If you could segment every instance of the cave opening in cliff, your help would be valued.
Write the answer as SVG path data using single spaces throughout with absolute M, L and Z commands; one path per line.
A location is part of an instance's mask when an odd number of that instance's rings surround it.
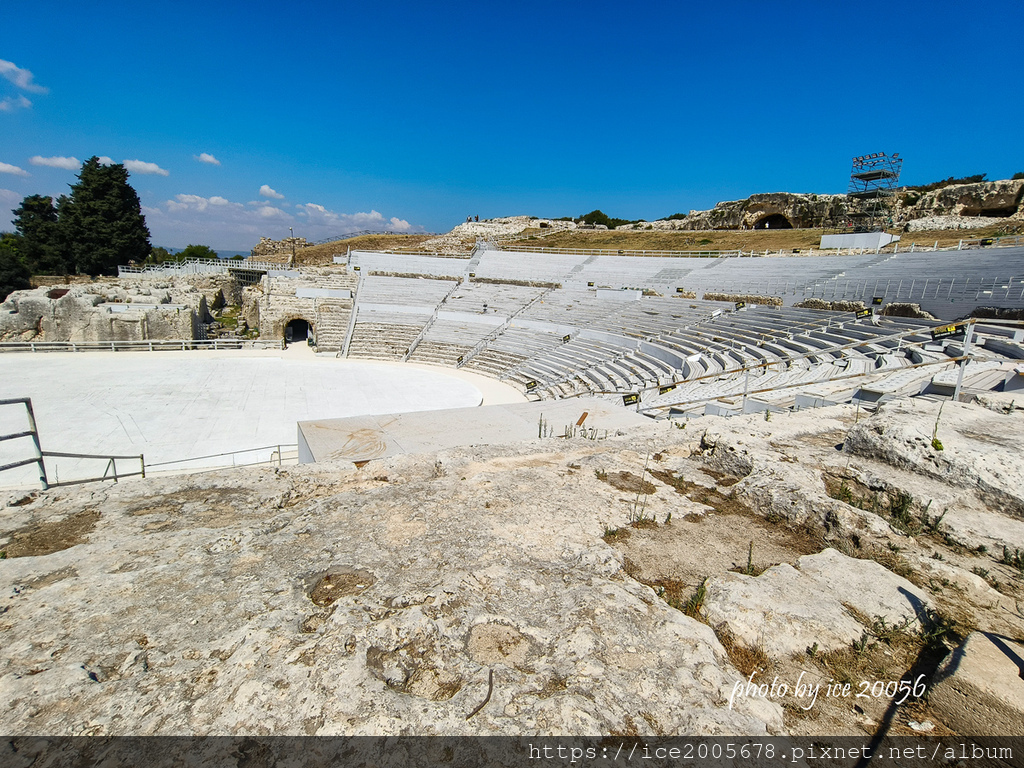
M 288 343 L 307 340 L 310 332 L 310 324 L 304 319 L 299 318 L 289 321 L 285 328 L 285 341 Z
M 792 229 L 793 227 L 791 223 L 785 215 L 777 213 L 762 217 L 754 225 L 754 229 Z
M 1014 205 L 1001 208 L 991 208 L 971 210 L 966 209 L 960 212 L 962 216 L 971 216 L 993 218 L 1004 218 L 1012 216 L 1018 211 L 1018 207 Z

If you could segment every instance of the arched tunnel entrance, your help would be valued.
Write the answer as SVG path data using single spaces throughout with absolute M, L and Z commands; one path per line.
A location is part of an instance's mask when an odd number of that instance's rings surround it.
M 792 225 L 785 215 L 777 213 L 762 217 L 754 225 L 754 229 L 793 229 Z
M 310 326 L 309 322 L 301 318 L 297 318 L 288 322 L 284 331 L 285 342 L 288 343 L 304 341 L 310 337 Z

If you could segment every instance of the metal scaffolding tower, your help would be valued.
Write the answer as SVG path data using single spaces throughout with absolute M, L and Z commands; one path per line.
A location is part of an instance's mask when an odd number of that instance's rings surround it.
M 855 232 L 882 231 L 891 221 L 891 213 L 903 161 L 898 154 L 875 153 L 853 158 L 852 169 L 847 194 L 848 202 L 847 213 Z

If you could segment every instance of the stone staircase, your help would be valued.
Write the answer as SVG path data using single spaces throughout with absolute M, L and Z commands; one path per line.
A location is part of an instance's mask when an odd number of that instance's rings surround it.
M 316 345 L 318 351 L 331 351 L 336 352 L 342 350 L 347 332 L 353 301 L 345 299 L 323 298 L 317 300 L 315 306 L 315 319 Z
M 422 325 L 408 326 L 357 321 L 348 349 L 348 358 L 392 359 L 400 361 L 404 359 L 410 346 L 422 330 Z

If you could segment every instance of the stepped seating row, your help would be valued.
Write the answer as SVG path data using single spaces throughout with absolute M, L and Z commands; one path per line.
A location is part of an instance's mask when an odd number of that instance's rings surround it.
M 466 312 L 482 312 L 485 305 L 487 314 L 495 314 L 506 317 L 510 317 L 520 311 L 543 293 L 544 289 L 510 285 L 469 282 L 460 285 L 444 303 L 443 309 Z
M 412 361 L 452 366 L 458 365 L 458 357 L 466 355 L 478 343 L 495 330 L 496 326 L 489 324 L 443 319 L 439 318 L 430 326 L 409 358 Z
M 317 347 L 319 351 L 340 351 L 343 346 L 351 315 L 351 300 L 325 298 L 314 300 L 315 313 L 314 326 Z
M 877 326 L 855 320 L 850 313 L 755 306 L 734 312 L 724 303 L 668 297 L 649 297 L 627 301 L 599 299 L 593 290 L 549 290 L 499 285 L 371 276 L 364 279 L 350 353 L 354 357 L 404 358 L 413 342 L 419 339 L 410 360 L 457 367 L 462 356 L 466 367 L 507 381 L 540 397 L 558 397 L 581 392 L 636 391 L 674 382 L 678 389 L 662 397 L 672 400 L 693 393 L 742 393 L 745 377 L 738 372 L 751 367 L 759 385 L 803 384 L 830 380 L 836 376 L 910 364 L 907 354 L 891 336 L 901 332 L 922 330 L 915 338 L 924 339 L 925 322 L 905 319 Z M 422 314 L 382 310 L 389 300 L 408 309 L 413 295 L 421 298 L 427 285 L 441 304 L 422 304 Z M 486 322 L 473 322 L 471 315 L 482 312 L 484 302 L 498 317 Z M 496 324 L 496 319 L 519 314 L 506 328 Z M 435 308 L 445 310 L 431 324 Z M 769 363 L 769 370 L 755 369 Z
M 573 269 L 581 265 L 588 258 L 583 255 L 489 251 L 483 252 L 474 273 L 479 277 L 510 279 L 531 282 L 551 282 L 562 283 Z
M 595 323 L 608 318 L 621 311 L 624 303 L 637 303 L 633 301 L 624 302 L 616 299 L 598 298 L 594 291 L 567 290 L 563 289 L 549 293 L 523 311 L 520 318 L 552 323 L 565 326 L 590 327 Z
M 580 285 L 585 286 L 592 282 L 594 287 L 615 289 L 633 287 L 670 288 L 680 285 L 686 276 L 711 264 L 715 260 L 711 258 L 627 256 L 600 255 L 588 259 L 581 270 L 571 275 L 567 285 Z
M 361 321 L 357 319 L 349 346 L 348 356 L 355 358 L 366 358 L 400 360 L 404 359 L 410 346 L 424 326 L 389 324 Z
M 665 333 L 670 333 L 680 328 L 709 320 L 714 312 L 720 312 L 730 305 L 719 302 L 708 302 L 686 299 L 650 297 L 639 301 L 623 302 L 623 306 L 614 314 L 598 319 L 587 327 L 642 338 L 653 338 Z
M 886 303 L 896 301 L 918 303 L 925 309 L 943 318 L 957 318 L 969 314 L 974 307 L 989 302 L 1005 308 L 1024 308 L 1024 248 L 1008 248 L 995 251 L 977 250 L 921 253 L 904 250 L 864 263 L 852 265 L 833 279 L 818 279 L 803 289 L 803 295 L 829 298 L 864 299 L 875 296 L 884 297 Z
M 425 340 L 421 340 L 409 357 L 408 361 L 442 366 L 457 367 L 459 363 L 459 357 L 465 356 L 472 347 L 461 345 L 457 345 Z
M 360 304 L 385 305 L 393 305 L 409 307 L 429 307 L 431 312 L 457 284 L 453 281 L 418 278 L 388 277 L 371 275 L 364 278 L 359 290 L 358 300 Z
M 407 353 L 411 344 L 420 334 L 431 318 L 431 314 L 424 312 L 418 313 L 375 310 L 358 307 L 348 352 L 349 357 L 392 359 L 403 359 Z
M 425 255 L 389 253 L 362 251 L 352 251 L 349 260 L 349 269 L 358 266 L 364 275 L 372 271 L 408 274 L 460 277 L 468 270 L 469 257 L 445 257 Z M 340 257 L 343 264 L 345 257 Z
M 472 357 L 467 364 L 467 368 L 483 371 L 500 379 L 511 369 L 523 362 L 561 344 L 563 339 L 554 331 L 516 326 L 514 322 L 505 331 L 494 339 L 480 352 Z

